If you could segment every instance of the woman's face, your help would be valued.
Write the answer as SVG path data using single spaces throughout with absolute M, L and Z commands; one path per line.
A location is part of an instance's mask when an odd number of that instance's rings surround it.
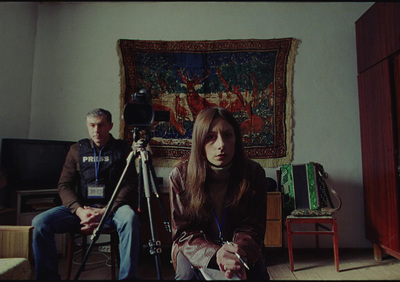
M 210 129 L 206 137 L 205 144 L 204 148 L 207 159 L 210 163 L 216 166 L 221 167 L 225 166 L 230 163 L 233 158 L 235 151 L 235 137 L 234 130 L 231 124 L 219 117 L 216 117 L 211 124 Z

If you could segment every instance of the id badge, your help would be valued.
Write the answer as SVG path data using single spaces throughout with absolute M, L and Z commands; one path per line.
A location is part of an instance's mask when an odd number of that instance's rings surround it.
M 89 199 L 100 198 L 104 198 L 105 185 L 99 184 L 88 185 L 88 197 Z

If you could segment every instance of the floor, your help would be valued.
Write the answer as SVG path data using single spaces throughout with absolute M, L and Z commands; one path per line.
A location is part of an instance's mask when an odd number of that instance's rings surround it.
M 390 256 L 386 256 L 379 262 L 374 260 L 373 249 L 339 249 L 339 272 L 335 271 L 333 253 L 332 249 L 294 249 L 294 272 L 290 272 L 287 249 L 275 250 L 269 250 L 269 254 L 267 257 L 268 270 L 270 274 L 271 280 L 362 280 L 400 280 L 400 260 Z
M 111 280 L 111 266 L 110 264 L 111 260 L 110 253 L 101 252 L 93 248 L 85 264 L 85 270 L 82 270 L 78 275 L 78 271 L 81 265 L 82 257 L 82 253 L 78 250 L 75 251 L 72 267 L 70 280 L 74 280 L 76 276 L 80 280 Z M 139 257 L 137 276 L 139 280 L 174 280 L 174 270 L 171 262 L 170 261 L 170 253 L 168 249 L 163 249 L 163 253 L 157 254 L 157 259 L 155 255 L 151 255 L 148 250 L 141 250 Z M 59 258 L 59 268 L 60 274 L 63 280 L 65 279 L 67 262 L 65 257 Z M 161 263 L 156 268 L 156 259 Z M 118 272 L 116 277 L 118 278 Z
M 379 262 L 374 260 L 372 249 L 339 249 L 340 264 L 340 272 L 335 271 L 333 259 L 333 253 L 331 249 L 294 249 L 294 265 L 295 271 L 292 273 L 289 268 L 287 249 L 283 248 L 268 248 L 266 251 L 266 260 L 271 280 L 380 280 L 400 280 L 400 261 L 390 256 L 386 256 Z M 174 271 L 169 259 L 169 251 L 164 250 L 158 257 L 161 263 L 158 272 L 156 266 L 156 258 L 145 251 L 141 252 L 137 275 L 140 280 L 174 280 Z M 78 280 L 111 280 L 111 272 L 108 259 L 109 253 L 98 252 L 97 250 L 93 249 L 85 265 L 85 270 L 78 275 Z M 72 269 L 71 279 L 74 279 L 80 266 L 80 254 L 77 252 Z M 61 257 L 59 260 L 60 273 L 65 280 L 66 259 Z

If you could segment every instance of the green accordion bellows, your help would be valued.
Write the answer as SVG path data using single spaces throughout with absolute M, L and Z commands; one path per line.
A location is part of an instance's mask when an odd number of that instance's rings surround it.
M 290 164 L 281 166 L 280 171 L 281 179 L 280 179 L 283 198 L 283 208 L 286 215 L 291 214 L 294 210 L 296 215 L 297 214 L 306 215 L 308 214 L 313 215 L 320 214 L 321 209 L 325 209 L 322 214 L 332 213 L 336 211 L 340 208 L 341 204 L 340 198 L 337 194 L 324 180 L 328 177 L 321 164 L 310 162 L 305 164 L 294 165 Z M 333 204 L 330 195 L 331 191 L 339 201 L 339 205 L 337 208 L 333 208 Z M 328 202 L 333 209 L 328 208 Z

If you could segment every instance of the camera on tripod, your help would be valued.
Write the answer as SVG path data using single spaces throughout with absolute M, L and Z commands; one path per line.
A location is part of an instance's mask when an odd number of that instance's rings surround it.
M 128 125 L 139 128 L 144 128 L 149 127 L 156 121 L 164 121 L 169 122 L 170 118 L 170 111 L 155 111 L 152 105 L 152 96 L 150 92 L 146 89 L 142 89 L 132 95 L 132 103 L 125 104 L 123 115 L 125 123 Z
M 154 121 L 169 121 L 170 111 L 155 111 L 152 105 L 152 96 L 145 88 L 132 95 L 133 102 L 125 105 L 123 115 L 126 124 L 134 127 L 133 134 L 133 140 L 137 143 L 135 149 L 131 151 L 127 159 L 125 168 L 115 189 L 107 205 L 107 208 L 102 217 L 99 224 L 95 229 L 91 238 L 92 242 L 87 250 L 76 275 L 74 280 L 77 280 L 87 261 L 89 254 L 100 235 L 103 227 L 110 213 L 116 198 L 120 190 L 120 185 L 135 154 L 140 155 L 139 169 L 138 210 L 140 210 L 140 200 L 143 192 L 146 197 L 151 235 L 149 242 L 149 250 L 151 255 L 155 255 L 155 260 L 158 279 L 162 281 L 160 254 L 162 252 L 161 243 L 157 238 L 156 232 L 154 227 L 151 203 L 151 194 L 150 189 L 152 188 L 161 209 L 164 220 L 164 226 L 171 235 L 170 223 L 160 200 L 156 185 L 157 181 L 157 177 L 152 163 L 150 151 L 146 147 L 151 138 L 148 132 Z M 146 131 L 146 138 L 140 139 L 139 131 Z M 152 183 L 156 184 L 153 187 Z

